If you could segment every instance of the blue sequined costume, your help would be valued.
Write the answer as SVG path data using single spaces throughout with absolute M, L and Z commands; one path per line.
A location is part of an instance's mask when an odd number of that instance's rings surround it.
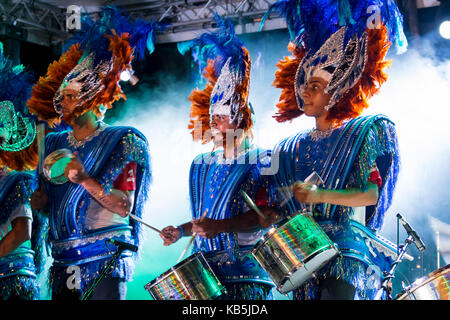
M 313 213 L 315 219 L 340 250 L 341 255 L 327 263 L 328 264 L 317 272 L 317 278 L 307 282 L 294 292 L 294 299 L 317 299 L 319 295 L 319 283 L 328 278 L 341 279 L 356 288 L 355 299 L 373 299 L 380 284 L 380 272 L 389 270 L 390 265 L 393 261 L 391 256 L 371 241 L 382 224 L 384 216 L 391 203 L 399 168 L 399 156 L 395 128 L 392 122 L 384 116 L 369 116 L 355 118 L 335 129 L 327 137 L 313 137 L 312 131 L 304 131 L 285 139 L 275 146 L 272 157 L 279 157 L 279 170 L 274 177 L 274 184 L 276 188 L 290 185 L 298 180 L 304 181 L 314 170 L 324 179 L 324 188 L 333 190 L 355 188 L 366 190 L 369 182 L 370 169 L 376 164 L 382 178 L 377 205 L 365 207 L 365 221 L 356 221 L 353 216 L 353 208 L 326 204 L 316 205 Z M 281 210 L 286 216 L 301 211 L 303 207 L 293 196 Z M 284 198 L 273 191 L 273 196 Z
M 0 258 L 0 297 L 5 300 L 10 299 L 19 299 L 32 300 L 39 299 L 39 286 L 35 276 L 37 272 L 35 262 L 34 240 L 27 240 L 11 253 L 6 256 Z M 2 209 L 0 211 L 0 226 L 8 221 L 16 208 L 20 205 L 29 205 L 29 199 L 33 191 L 33 177 L 31 174 L 13 171 L 5 175 L 0 175 L 0 205 Z M 0 234 L 0 239 L 4 236 Z
M 249 207 L 239 191 L 243 190 L 254 200 L 259 188 L 267 188 L 268 179 L 260 174 L 262 168 L 270 166 L 270 157 L 267 152 L 257 148 L 253 148 L 232 160 L 224 160 L 223 150 L 202 154 L 196 157 L 190 169 L 190 197 L 193 219 L 199 219 L 206 213 L 206 217 L 217 220 L 231 218 L 248 211 Z M 205 253 L 205 257 L 221 282 L 225 284 L 228 294 L 221 297 L 222 299 L 239 300 L 252 300 L 271 299 L 271 291 L 273 284 L 267 274 L 252 256 L 250 252 L 256 242 L 265 231 L 261 230 L 253 233 L 221 233 L 211 239 L 196 237 L 193 251 L 196 252 L 200 250 Z
M 57 293 L 65 289 L 67 279 L 72 273 L 66 273 L 68 266 L 76 265 L 80 268 L 81 279 L 79 291 L 84 292 L 111 258 L 117 248 L 113 245 L 105 243 L 107 239 L 114 238 L 139 246 L 141 231 L 140 225 L 131 219 L 122 223 L 92 230 L 86 227 L 86 212 L 91 202 L 96 200 L 80 185 L 69 182 L 57 186 L 47 181 L 43 181 L 46 193 L 50 195 L 48 204 L 50 231 L 49 235 L 54 261 L 51 271 L 50 279 L 52 291 Z M 135 200 L 133 210 L 130 212 L 138 217 L 142 217 L 144 203 L 147 197 L 151 178 L 148 144 L 144 135 L 132 127 L 112 126 L 106 126 L 103 130 L 80 146 L 75 147 L 68 144 L 68 131 L 48 134 L 45 139 L 45 156 L 58 149 L 66 148 L 77 152 L 89 175 L 101 184 L 107 193 L 111 190 L 113 183 L 127 163 L 133 162 L 137 164 Z M 131 279 L 134 267 L 134 258 L 130 252 L 125 250 L 112 268 L 109 276 L 123 279 L 127 281 Z

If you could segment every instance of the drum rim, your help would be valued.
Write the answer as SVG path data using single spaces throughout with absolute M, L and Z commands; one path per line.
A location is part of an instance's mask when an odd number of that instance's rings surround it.
M 178 268 L 186 263 L 195 259 L 200 256 L 203 258 L 205 263 L 206 263 L 210 270 L 217 280 L 219 287 L 219 291 L 213 295 L 206 298 L 209 299 L 214 299 L 223 294 L 227 289 L 214 272 L 210 266 L 208 262 L 201 251 L 198 251 L 175 265 L 145 285 L 144 287 L 151 295 L 155 300 L 168 300 L 166 299 L 159 299 L 155 297 L 152 290 L 156 285 L 160 283 L 164 280 L 168 278 L 168 276 L 175 272 L 177 268 Z M 185 299 L 188 300 L 194 300 L 192 299 Z
M 147 287 L 151 288 L 152 287 L 158 282 L 160 282 L 166 278 L 175 271 L 176 271 L 176 269 L 190 261 L 196 258 L 200 255 L 204 258 L 201 252 L 202 251 L 199 251 L 195 253 L 186 258 L 179 262 L 175 265 L 171 267 L 161 274 L 145 285 L 144 287 L 148 290 Z
M 251 251 L 253 255 L 253 252 L 258 250 L 272 235 L 274 233 L 270 230 L 277 230 L 277 227 L 273 226 L 266 232 L 267 233 L 261 237 L 263 238 L 259 240 Z M 282 220 L 279 224 L 279 225 L 283 225 L 291 219 L 300 214 L 301 215 L 310 216 L 306 213 L 304 213 L 300 212 L 295 215 Z M 339 251 L 332 240 L 330 238 L 315 220 L 313 221 L 317 223 L 317 224 L 319 228 L 329 241 L 330 244 L 335 247 L 335 249 Z
M 283 225 L 290 220 L 300 214 L 301 215 L 305 215 L 305 213 L 299 212 L 298 212 L 293 215 L 286 217 L 279 222 L 278 222 L 276 226 L 272 226 L 262 237 L 254 246 L 254 247 L 251 251 L 253 254 L 253 251 L 258 249 L 262 244 L 263 243 L 268 239 L 267 235 L 270 234 L 270 236 L 273 232 L 270 231 L 277 228 L 278 226 Z
M 51 171 L 51 166 L 49 169 L 48 166 L 47 159 L 52 158 L 50 157 L 55 157 L 56 154 L 64 154 L 68 155 L 68 154 L 72 155 L 73 154 L 71 150 L 67 148 L 63 148 L 55 150 L 45 157 L 44 161 L 42 165 L 42 172 L 47 180 L 55 184 L 63 184 L 69 181 L 66 177 L 62 182 L 57 180 L 65 176 L 62 174 L 58 176 L 53 178 L 49 175 Z
M 333 245 L 329 245 L 329 247 L 316 250 L 315 252 L 307 257 L 301 262 L 292 267 L 290 271 L 289 269 L 289 274 L 292 274 L 298 270 L 316 256 L 321 253 L 328 250 L 334 250 L 335 252 L 334 256 L 327 261 L 326 264 L 328 263 L 339 254 L 339 251 L 336 246 L 332 244 Z M 279 283 L 280 284 L 276 284 L 274 280 L 271 278 L 273 282 L 277 288 L 278 291 L 283 294 L 290 292 L 296 289 L 296 288 L 286 292 L 283 292 L 279 289 L 285 284 L 288 279 L 288 277 L 287 276 L 283 276 Z M 263 268 L 269 276 L 270 278 L 270 274 L 263 266 Z M 325 265 L 324 266 L 315 271 L 322 269 Z M 255 256 L 255 259 L 259 262 L 257 258 Z M 260 263 L 260 264 L 262 268 L 262 264 Z
M 413 292 L 417 290 L 432 281 L 440 277 L 436 276 L 439 275 L 444 275 L 443 271 L 448 269 L 450 274 L 450 264 L 447 264 L 447 265 L 440 268 L 431 272 L 423 277 L 420 278 L 416 280 L 411 284 L 405 288 L 398 294 L 397 295 L 395 299 L 399 299 L 405 297 L 406 295 L 413 294 Z

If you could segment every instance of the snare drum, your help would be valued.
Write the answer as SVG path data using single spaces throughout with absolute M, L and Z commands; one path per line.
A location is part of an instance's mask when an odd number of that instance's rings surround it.
M 145 288 L 155 300 L 207 300 L 216 298 L 224 292 L 225 288 L 220 282 L 212 270 L 201 252 L 197 252 L 179 263 L 146 285 Z
M 297 288 L 312 277 L 314 272 L 318 270 L 339 253 L 336 247 L 322 229 L 308 213 L 299 213 L 281 222 L 278 227 L 272 227 L 262 239 L 256 245 L 252 252 L 255 258 L 271 278 L 277 287 L 278 291 L 284 294 Z
M 394 300 L 449 300 L 450 294 L 450 264 L 431 273 L 424 277 L 417 280 L 410 286 L 404 289 Z
M 65 184 L 68 180 L 64 173 L 65 169 L 67 165 L 72 159 L 72 152 L 68 149 L 59 149 L 49 154 L 45 159 L 43 165 L 43 174 L 47 180 L 54 184 Z

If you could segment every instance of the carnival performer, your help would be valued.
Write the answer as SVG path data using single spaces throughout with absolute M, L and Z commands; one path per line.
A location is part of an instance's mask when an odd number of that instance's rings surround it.
M 191 117 L 189 128 L 195 141 L 212 142 L 214 146 L 212 152 L 201 154 L 194 159 L 190 169 L 189 179 L 192 220 L 177 227 L 169 226 L 163 229 L 161 235 L 165 245 L 170 245 L 183 237 L 195 235 L 193 252 L 202 252 L 226 290 L 220 297 L 226 300 L 257 300 L 272 299 L 273 283 L 265 272 L 251 256 L 250 251 L 267 227 L 271 225 L 272 215 L 277 212 L 265 205 L 267 181 L 264 177 L 264 168 L 270 166 L 270 157 L 266 150 L 260 149 L 251 144 L 252 110 L 248 100 L 251 63 L 249 52 L 235 34 L 234 28 L 231 22 L 216 15 L 213 21 L 217 24 L 217 31 L 213 33 L 206 33 L 194 40 L 178 45 L 181 52 L 192 49 L 193 55 L 202 70 L 207 82 L 204 90 L 194 89 L 189 97 L 191 103 Z M 262 220 L 245 201 L 240 190 L 245 191 L 260 207 L 268 218 Z
M 14 66 L 12 62 L 3 55 L 3 44 L 0 42 L 0 207 L 0 300 L 35 300 L 41 298 L 37 276 L 42 269 L 45 257 L 44 253 L 45 219 L 36 212 L 32 212 L 29 199 L 35 187 L 35 179 L 33 172 L 38 162 L 38 146 L 36 137 L 37 127 L 37 119 L 28 113 L 26 102 L 30 96 L 34 77 L 23 65 Z
M 83 18 L 82 29 L 69 40 L 70 47 L 60 58 L 49 66 L 45 77 L 41 77 L 34 87 L 28 104 L 30 111 L 53 126 L 62 121 L 70 126 L 70 130 L 48 134 L 45 138 L 45 159 L 54 152 L 63 149 L 69 150 L 70 158 L 63 172 L 66 181 L 40 178 L 42 188 L 33 194 L 33 206 L 47 210 L 50 224 L 49 240 L 54 261 L 50 271 L 50 282 L 53 299 L 101 299 L 105 300 L 126 299 L 126 282 L 131 280 L 137 253 L 122 248 L 111 243 L 111 238 L 139 248 L 142 227 L 134 220 L 130 219 L 129 213 L 142 218 L 144 203 L 147 199 L 151 176 L 147 138 L 135 128 L 126 126 L 109 126 L 102 121 L 105 111 L 112 108 L 114 102 L 125 97 L 119 83 L 121 73 L 125 71 L 133 73 L 131 64 L 135 55 L 143 56 L 143 50 L 153 41 L 154 33 L 153 25 L 140 20 L 133 21 L 124 13 L 113 7 L 105 7 L 102 18 L 94 22 L 87 15 Z M 111 268 L 95 289 L 94 283 L 107 265 L 114 262 Z M 115 262 L 111 259 L 118 250 L 123 251 Z
M 373 299 L 380 285 L 383 271 L 388 271 L 394 255 L 375 236 L 382 226 L 384 216 L 391 203 L 399 169 L 399 154 L 395 126 L 385 115 L 359 116 L 369 105 L 367 100 L 380 91 L 380 85 L 387 80 L 386 68 L 390 62 L 384 59 L 392 42 L 400 50 L 405 50 L 407 44 L 402 27 L 402 17 L 393 1 L 353 1 L 343 0 L 277 1 L 266 14 L 263 20 L 269 18 L 270 12 L 277 11 L 286 19 L 291 37 L 288 48 L 293 54 L 279 61 L 273 85 L 282 91 L 274 118 L 279 122 L 289 121 L 302 115 L 315 118 L 315 128 L 300 132 L 279 142 L 272 151 L 272 161 L 279 160 L 279 170 L 274 176 L 274 198 L 278 197 L 279 208 L 286 217 L 311 208 L 313 216 L 341 252 L 316 273 L 316 277 L 300 286 L 293 294 L 294 299 Z M 323 182 L 313 184 L 305 181 L 312 174 L 317 174 Z

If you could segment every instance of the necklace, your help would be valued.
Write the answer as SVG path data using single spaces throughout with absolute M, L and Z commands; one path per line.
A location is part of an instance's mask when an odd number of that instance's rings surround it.
M 314 129 L 309 132 L 308 134 L 310 137 L 312 141 L 317 141 L 324 138 L 328 138 L 333 132 L 336 128 L 335 127 L 331 127 L 325 130 Z
M 71 147 L 78 148 L 84 146 L 85 144 L 93 139 L 99 135 L 107 126 L 104 122 L 100 121 L 99 124 L 98 128 L 92 133 L 84 138 L 80 140 L 78 140 L 74 137 L 73 132 L 74 131 L 70 131 L 67 137 L 68 142 Z

